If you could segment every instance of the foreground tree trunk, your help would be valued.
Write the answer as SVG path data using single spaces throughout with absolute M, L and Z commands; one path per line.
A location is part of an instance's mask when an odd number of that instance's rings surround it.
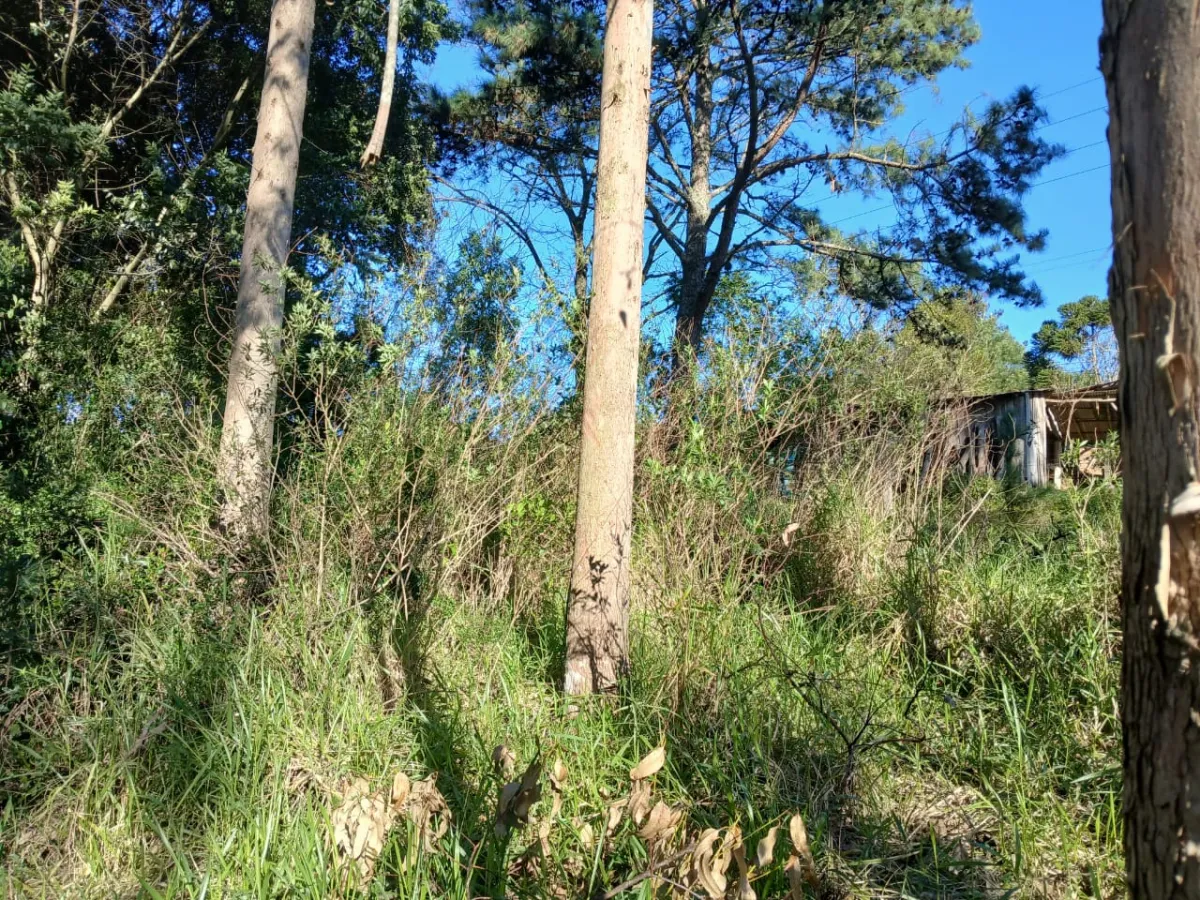
M 1200 25 L 1194 0 L 1104 0 L 1105 25 L 1100 49 L 1110 108 L 1114 258 L 1110 276 L 1110 301 L 1120 349 L 1120 399 L 1124 479 L 1122 587 L 1124 641 L 1123 694 L 1125 846 L 1128 881 L 1133 898 L 1200 897 L 1200 518 L 1200 452 L 1196 384 L 1200 368 Z
M 575 545 L 567 612 L 564 691 L 571 696 L 613 690 L 627 668 L 632 499 L 646 177 L 653 0 L 609 0 L 605 39 L 594 237 L 593 290 L 589 314 Z
M 267 525 L 273 465 L 273 437 L 278 375 L 275 359 L 283 316 L 284 286 L 281 272 L 288 256 L 314 22 L 315 0 L 274 0 L 271 15 L 266 66 L 248 194 L 237 309 L 217 477 L 223 492 L 222 523 L 237 536 L 252 537 L 264 534 Z

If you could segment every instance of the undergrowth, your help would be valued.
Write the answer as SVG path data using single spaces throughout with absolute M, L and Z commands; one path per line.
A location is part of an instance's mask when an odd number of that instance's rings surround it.
M 140 413 L 136 438 L 122 419 L 61 422 L 60 446 L 102 439 L 108 455 L 93 462 L 66 533 L 45 555 L 23 543 L 5 606 L 7 661 L 0 689 L 0 858 L 8 897 L 80 897 L 537 897 L 652 896 L 647 844 L 628 823 L 605 836 L 608 810 L 630 792 L 629 770 L 653 747 L 667 748 L 654 795 L 682 812 L 688 832 L 738 825 L 749 847 L 798 812 L 806 823 L 819 879 L 802 890 L 827 897 L 1065 897 L 1121 894 L 1117 692 L 1119 647 L 1115 605 L 1119 485 L 1103 481 L 1056 491 L 958 477 L 944 459 L 939 407 L 893 359 L 886 396 L 809 343 L 785 359 L 752 341 L 717 353 L 673 435 L 649 404 L 640 427 L 631 677 L 619 697 L 571 708 L 558 693 L 578 426 L 538 367 L 504 353 L 484 380 L 464 368 L 429 381 L 416 364 L 339 344 L 301 358 L 285 410 L 272 539 L 249 557 L 212 528 L 215 403 L 199 394 L 181 398 L 155 382 L 138 389 L 160 400 Z M 348 883 L 330 835 L 340 800 L 355 777 L 383 790 L 399 771 L 415 782 L 433 775 L 449 810 L 446 831 L 428 842 L 404 819 L 392 825 L 367 884 Z M 502 777 L 492 759 L 500 744 L 523 766 L 560 761 L 566 771 L 556 812 L 546 791 L 529 825 L 495 829 Z M 787 875 L 772 868 L 753 884 L 760 898 L 787 895 Z

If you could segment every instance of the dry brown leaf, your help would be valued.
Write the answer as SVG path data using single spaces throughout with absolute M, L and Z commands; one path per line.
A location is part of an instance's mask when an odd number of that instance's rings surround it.
M 749 869 L 746 858 L 740 827 L 733 825 L 729 830 L 729 838 L 734 859 L 738 872 L 738 900 L 757 900 L 757 896 L 750 884 L 749 877 Z
M 793 855 L 788 858 L 784 867 L 784 871 L 788 881 L 790 890 L 790 894 L 793 900 L 803 900 L 804 895 L 803 884 L 805 879 L 803 873 L 800 861 L 797 856 Z
M 496 821 L 494 828 L 497 837 L 504 838 L 508 833 L 510 829 L 511 810 L 513 802 L 522 787 L 519 781 L 505 783 L 501 788 L 497 803 Z
M 789 833 L 792 845 L 798 855 L 802 856 L 806 854 L 810 854 L 806 828 L 802 818 L 799 814 L 794 814 L 789 821 Z
M 393 779 L 390 800 L 393 811 L 398 811 L 406 802 L 411 791 L 411 782 L 405 773 L 398 771 Z
M 551 850 L 549 839 L 552 828 L 552 823 L 548 820 L 544 820 L 539 823 L 538 830 L 539 843 L 541 854 L 546 857 L 550 856 Z
M 409 820 L 416 826 L 418 832 L 423 838 L 426 851 L 431 853 L 435 848 L 435 842 L 445 835 L 448 830 L 451 813 L 443 797 L 436 787 L 436 772 L 425 779 L 412 783 L 406 809 Z
M 556 758 L 548 777 L 552 787 L 556 791 L 562 791 L 568 774 L 567 769 L 561 758 Z
M 789 523 L 784 529 L 781 535 L 781 541 L 785 547 L 790 547 L 793 535 L 801 527 L 799 523 Z
M 636 782 L 649 778 L 658 772 L 663 766 L 665 762 L 665 747 L 661 746 L 648 753 L 630 772 L 630 779 Z
M 692 881 L 701 886 L 710 897 L 719 900 L 724 896 L 728 883 L 725 873 L 730 862 L 730 852 L 726 842 L 722 842 L 720 849 L 715 846 L 719 836 L 718 829 L 708 828 L 698 839 L 692 855 Z
M 651 789 L 649 783 L 644 781 L 638 781 L 633 784 L 627 805 L 630 816 L 634 823 L 635 827 L 641 827 L 650 808 Z
M 794 814 L 789 821 L 789 835 L 805 879 L 815 889 L 819 884 L 820 879 L 816 869 L 815 861 L 809 845 L 806 828 L 802 818 L 799 814 Z
M 527 768 L 519 781 L 510 782 L 502 787 L 497 806 L 495 831 L 499 837 L 503 837 L 511 829 L 528 822 L 531 806 L 541 799 L 542 794 L 540 785 L 541 765 L 535 760 Z
M 755 868 L 764 868 L 772 863 L 774 856 L 774 850 L 780 828 L 774 825 L 759 842 L 757 846 L 754 862 Z
M 713 857 L 710 871 L 714 877 L 714 882 L 721 884 L 721 893 L 723 897 L 728 881 L 726 875 L 732 860 L 732 845 L 728 837 L 722 841 Z
M 357 867 L 361 883 L 366 884 L 373 877 L 375 865 L 399 808 L 391 802 L 392 793 L 381 791 L 368 794 L 369 786 L 365 779 L 357 777 L 347 782 L 342 791 L 342 801 L 331 817 L 336 858 L 340 867 L 353 863 Z
M 627 801 L 619 801 L 609 805 L 605 833 L 607 837 L 611 837 L 619 826 Z
M 581 846 L 586 850 L 590 850 L 595 844 L 595 836 L 594 831 L 590 825 L 579 817 L 575 817 L 572 821 L 572 824 L 577 833 Z
M 542 767 L 536 760 L 527 767 L 521 778 L 521 789 L 513 804 L 513 812 L 519 821 L 523 822 L 528 820 L 529 813 L 531 806 L 539 800 L 542 794 L 540 782 Z
M 650 812 L 645 823 L 638 832 L 639 837 L 652 844 L 668 840 L 673 834 L 682 819 L 682 811 L 672 809 L 669 805 L 660 800 Z
M 515 754 L 505 744 L 500 744 L 493 750 L 492 757 L 493 766 L 496 772 L 503 777 L 510 777 L 515 770 L 516 760 Z

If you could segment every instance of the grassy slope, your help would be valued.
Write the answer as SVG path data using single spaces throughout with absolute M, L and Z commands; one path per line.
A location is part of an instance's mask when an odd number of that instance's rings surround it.
M 328 836 L 336 790 L 353 775 L 383 788 L 399 770 L 416 780 L 434 773 L 454 820 L 429 853 L 403 822 L 393 828 L 369 890 L 377 897 L 583 896 L 608 890 L 644 870 L 647 848 L 626 822 L 606 843 L 588 845 L 581 832 L 603 833 L 607 808 L 629 792 L 629 767 L 665 739 L 668 758 L 653 793 L 686 812 L 688 831 L 738 823 L 750 843 L 798 810 L 807 822 L 825 896 L 1063 897 L 1120 895 L 1118 637 L 1115 615 L 1119 485 L 1037 493 L 988 481 L 940 486 L 922 475 L 929 427 L 912 398 L 930 390 L 928 367 L 884 361 L 887 378 L 829 378 L 862 367 L 809 349 L 770 378 L 780 355 L 756 351 L 717 359 L 686 435 L 669 451 L 651 427 L 641 437 L 634 553 L 637 574 L 632 677 L 622 698 L 572 713 L 556 693 L 578 427 L 531 375 L 497 369 L 494 381 L 402 394 L 385 375 L 365 382 L 355 359 L 344 387 L 322 367 L 284 432 L 274 534 L 257 573 L 230 576 L 223 537 L 212 532 L 214 435 L 205 405 L 146 387 L 135 430 L 127 421 L 65 426 L 66 459 L 98 457 L 77 546 L 28 569 L 8 610 L 18 639 L 0 680 L 0 864 L 8 897 L 340 897 Z M 503 742 L 521 763 L 561 758 L 568 772 L 558 816 L 547 797 L 534 808 L 536 823 L 500 839 L 492 828 L 500 784 L 490 757 Z M 783 896 L 787 886 L 777 866 L 755 885 L 760 897 Z M 547 854 L 527 855 L 548 822 Z M 646 881 L 627 894 L 650 896 Z
M 804 812 L 828 889 L 864 896 L 1075 895 L 1118 892 L 1116 654 L 1112 607 L 1111 509 L 1085 512 L 1111 498 L 1073 493 L 1047 498 L 990 496 L 948 554 L 919 541 L 865 593 L 807 607 L 790 594 L 819 561 L 746 602 L 696 594 L 638 610 L 633 680 L 621 701 L 568 716 L 553 687 L 561 616 L 551 595 L 530 611 L 436 596 L 419 617 L 392 630 L 394 703 L 383 703 L 377 618 L 332 578 L 319 598 L 311 582 L 280 586 L 270 607 L 254 609 L 211 593 L 198 601 L 165 603 L 140 588 L 115 535 L 95 546 L 87 573 L 96 598 L 121 597 L 117 610 L 66 634 L 48 660 L 18 673 L 25 707 L 11 711 L 3 750 L 7 803 L 1 820 L 9 894 L 17 896 L 325 897 L 337 894 L 327 843 L 330 790 L 351 773 L 380 784 L 399 768 L 415 778 L 435 772 L 455 819 L 433 855 L 423 855 L 403 826 L 394 830 L 373 888 L 377 896 L 579 895 L 639 872 L 645 849 L 625 830 L 600 852 L 580 845 L 577 817 L 601 831 L 605 807 L 627 789 L 628 767 L 665 737 L 669 759 L 655 792 L 684 809 L 694 826 L 737 822 L 752 839 L 794 809 Z M 491 770 L 491 750 L 507 743 L 523 764 L 537 752 L 562 758 L 569 771 L 564 808 L 551 833 L 552 853 L 535 876 L 512 865 L 534 830 L 499 841 L 490 830 L 498 783 Z M 761 897 L 784 892 L 780 875 L 758 885 Z M 469 886 L 465 866 L 480 839 L 476 872 Z M 851 773 L 845 739 L 860 731 Z M 1061 517 L 1079 516 L 1065 533 Z

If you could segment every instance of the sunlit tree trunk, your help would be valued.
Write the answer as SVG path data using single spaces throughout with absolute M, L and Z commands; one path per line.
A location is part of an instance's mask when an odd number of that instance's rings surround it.
M 1109 101 L 1114 255 L 1110 278 L 1110 300 L 1120 351 L 1121 438 L 1125 463 L 1122 549 L 1124 794 L 1127 876 L 1133 898 L 1200 898 L 1200 518 L 1200 437 L 1198 433 L 1197 378 L 1200 373 L 1200 15 L 1194 0 L 1105 0 L 1102 63 Z
M 266 532 L 273 467 L 273 437 L 278 375 L 275 358 L 283 315 L 284 288 L 282 272 L 289 249 L 314 20 L 315 0 L 275 0 L 272 8 L 266 66 L 248 194 L 238 298 L 219 463 L 218 478 L 223 491 L 222 523 L 237 535 L 252 537 Z
M 361 157 L 360 163 L 364 168 L 375 164 L 382 158 L 384 142 L 386 135 L 394 93 L 401 0 L 389 0 L 384 66 L 378 110 L 371 137 Z
M 639 338 L 652 35 L 653 0 L 609 0 L 605 40 L 592 276 L 593 290 L 589 314 L 575 545 L 567 613 L 564 691 L 574 695 L 613 690 L 628 666 L 628 619 L 631 573 L 632 498 Z

